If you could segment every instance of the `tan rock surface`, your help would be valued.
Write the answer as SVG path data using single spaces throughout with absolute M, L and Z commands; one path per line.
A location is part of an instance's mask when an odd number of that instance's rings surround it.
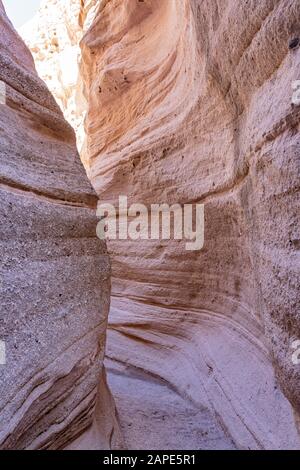
M 76 149 L 74 134 L 45 85 L 37 76 L 31 54 L 9 22 L 0 0 L 0 81 L 6 85 L 6 103 L 0 105 L 0 178 L 1 206 L 0 251 L 1 265 L 0 340 L 6 343 L 6 365 L 0 365 L 0 449 L 60 449 L 69 444 L 94 423 L 93 431 L 98 449 L 114 447 L 119 438 L 114 406 L 106 385 L 103 363 L 107 318 L 110 296 L 110 265 L 105 245 L 95 237 L 96 220 L 95 209 L 97 199 L 87 179 Z M 99 415 L 103 406 L 107 407 L 106 414 Z M 95 408 L 98 388 L 99 405 Z
M 299 308 L 299 179 L 299 108 L 291 106 L 292 82 L 299 79 L 300 49 L 288 50 L 289 40 L 300 35 L 297 19 L 300 14 L 300 2 L 291 0 L 232 1 L 201 0 L 114 0 L 87 2 L 67 0 L 59 3 L 49 0 L 53 14 L 53 27 L 49 25 L 47 12 L 41 13 L 35 27 L 29 26 L 26 40 L 33 51 L 38 69 L 53 91 L 67 116 L 78 114 L 79 122 L 70 119 L 82 141 L 81 127 L 86 110 L 86 142 L 81 155 L 93 185 L 103 201 L 116 203 L 120 194 L 129 196 L 129 203 L 205 203 L 205 246 L 201 252 L 186 252 L 184 242 L 165 241 L 109 242 L 113 272 L 113 291 L 107 351 L 110 383 L 116 399 L 128 448 L 300 448 L 293 415 L 299 416 L 299 367 L 291 362 L 293 339 L 300 339 Z M 61 23 L 59 49 L 68 49 L 70 41 L 78 58 L 77 42 L 87 30 L 82 42 L 81 78 L 73 81 L 72 90 L 61 82 L 60 50 L 40 57 L 53 39 L 54 27 Z M 66 38 L 65 18 L 70 27 Z M 44 29 L 51 32 L 43 39 Z M 82 99 L 82 88 L 87 102 Z
M 289 51 L 288 41 L 299 34 L 296 21 L 300 14 L 300 3 L 292 1 L 252 1 L 144 0 L 109 0 L 99 11 L 94 23 L 82 40 L 82 75 L 89 104 L 86 122 L 87 146 L 84 156 L 92 183 L 102 200 L 116 203 L 120 194 L 129 196 L 129 203 L 205 203 L 205 246 L 201 252 L 187 252 L 180 241 L 109 242 L 113 271 L 113 286 L 108 345 L 109 367 L 125 380 L 111 380 L 120 404 L 128 379 L 137 372 L 159 379 L 200 409 L 208 411 L 231 438 L 235 446 L 242 448 L 300 448 L 292 408 L 282 392 L 289 398 L 295 410 L 299 412 L 299 367 L 291 362 L 291 342 L 300 336 L 299 309 L 299 196 L 299 109 L 291 106 L 292 82 L 299 78 L 300 49 Z M 131 403 L 131 413 L 138 408 L 134 398 Z M 161 395 L 157 393 L 157 402 L 160 407 Z

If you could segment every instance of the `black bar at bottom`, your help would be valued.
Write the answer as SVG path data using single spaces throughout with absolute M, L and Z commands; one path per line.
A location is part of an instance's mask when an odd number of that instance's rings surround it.
M 201 466 L 216 465 L 222 466 L 228 464 L 247 464 L 252 465 L 257 463 L 264 464 L 269 464 L 274 462 L 277 465 L 283 464 L 286 466 L 289 462 L 294 465 L 299 459 L 299 454 L 295 451 L 0 451 L 0 464 L 19 464 L 23 466 L 28 463 L 41 465 L 46 464 L 51 466 L 60 463 L 79 465 L 85 468 L 91 468 L 123 466 L 125 468 L 139 468 L 145 465 L 149 466 L 149 468 L 161 466 L 170 466 L 183 465 L 187 467 Z

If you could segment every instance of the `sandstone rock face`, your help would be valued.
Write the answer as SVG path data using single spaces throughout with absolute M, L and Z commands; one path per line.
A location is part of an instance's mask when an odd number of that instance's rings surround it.
M 107 389 L 103 364 L 106 328 L 110 294 L 110 265 L 105 245 L 96 238 L 96 225 L 95 208 L 97 199 L 87 179 L 76 149 L 74 134 L 45 85 L 37 76 L 31 55 L 5 15 L 3 5 L 0 1 L 0 70 L 1 90 L 6 87 L 6 101 L 0 104 L 0 156 L 1 226 L 0 230 L 1 284 L 0 339 L 6 345 L 6 365 L 0 364 L 0 449 L 61 449 L 68 445 L 95 422 L 95 426 L 91 432 L 98 441 L 92 445 L 105 448 L 116 445 L 118 433 L 113 402 Z
M 162 404 L 165 384 L 193 406 L 209 415 L 210 422 L 224 431 L 229 440 L 224 446 L 255 449 L 300 448 L 294 419 L 300 411 L 300 367 L 292 363 L 292 341 L 300 338 L 299 295 L 299 225 L 296 217 L 299 212 L 299 106 L 291 107 L 292 81 L 299 79 L 300 50 L 289 50 L 288 41 L 300 34 L 296 20 L 300 14 L 300 3 L 289 0 L 236 1 L 198 0 L 111 0 L 99 6 L 96 18 L 82 40 L 82 59 L 81 70 L 88 106 L 85 129 L 87 138 L 83 159 L 87 164 L 91 181 L 102 200 L 117 204 L 119 195 L 127 195 L 130 203 L 205 203 L 205 245 L 201 251 L 185 251 L 185 241 L 112 241 L 108 244 L 112 259 L 113 283 L 108 346 L 108 364 L 112 371 L 112 384 L 120 404 L 124 407 L 124 429 L 130 412 L 141 418 L 135 426 L 143 426 L 142 406 L 123 397 L 129 380 L 141 380 L 150 387 L 153 379 L 161 384 L 153 404 Z M 133 393 L 138 394 L 138 386 L 132 387 Z
M 39 72 L 49 85 L 66 116 L 75 128 L 81 146 L 84 115 L 86 139 L 81 155 L 93 185 L 103 201 L 117 204 L 119 195 L 127 195 L 130 203 L 205 203 L 205 245 L 201 251 L 187 252 L 184 241 L 109 241 L 113 272 L 112 301 L 109 326 L 107 364 L 128 448 L 299 448 L 299 438 L 295 425 L 300 409 L 299 392 L 300 380 L 299 367 L 292 362 L 292 342 L 300 337 L 299 298 L 299 229 L 296 216 L 299 211 L 299 107 L 291 107 L 292 81 L 299 79 L 299 49 L 289 50 L 289 40 L 300 36 L 298 23 L 300 4 L 291 0 L 232 1 L 201 0 L 66 0 L 44 2 L 36 20 L 21 31 L 33 53 Z M 77 43 L 82 40 L 81 75 L 76 77 L 74 66 L 80 55 Z

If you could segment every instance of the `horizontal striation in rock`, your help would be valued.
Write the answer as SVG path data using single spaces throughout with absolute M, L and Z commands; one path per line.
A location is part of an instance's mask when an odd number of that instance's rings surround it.
M 298 78 L 300 51 L 289 51 L 289 40 L 300 33 L 295 19 L 300 15 L 300 3 L 291 1 L 232 2 L 185 0 L 110 0 L 100 7 L 93 23 L 81 41 L 82 53 L 81 71 L 88 107 L 85 125 L 86 139 L 83 156 L 92 183 L 102 201 L 116 203 L 120 194 L 129 196 L 129 203 L 174 203 L 203 202 L 205 206 L 205 246 L 200 252 L 187 252 L 183 241 L 110 241 L 108 246 L 112 259 L 113 281 L 108 347 L 109 367 L 117 374 L 128 375 L 132 369 L 160 380 L 191 402 L 210 411 L 238 448 L 300 448 L 293 413 L 299 414 L 299 370 L 291 361 L 293 339 L 299 338 L 299 225 L 296 220 L 299 209 L 299 108 L 291 106 L 292 82 Z
M 110 300 L 110 265 L 105 244 L 97 239 L 95 210 L 97 198 L 88 181 L 77 152 L 74 134 L 42 80 L 36 74 L 32 56 L 6 17 L 3 6 L 0 1 L 0 79 L 6 86 L 6 104 L 0 104 L 0 192 L 1 200 L 0 215 L 1 221 L 0 236 L 1 284 L 0 339 L 6 344 L 6 365 L 0 365 L 0 449 L 61 449 L 69 445 L 96 422 L 97 400 L 102 397 L 109 410 L 97 424 L 98 448 L 114 447 L 119 435 L 114 406 L 105 382 L 99 380 L 104 373 L 103 363 L 107 318 Z

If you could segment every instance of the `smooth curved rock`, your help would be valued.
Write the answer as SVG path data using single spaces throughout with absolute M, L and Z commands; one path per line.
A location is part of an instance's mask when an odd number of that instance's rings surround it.
M 299 367 L 292 362 L 292 342 L 300 337 L 299 308 L 299 223 L 299 108 L 291 105 L 292 82 L 298 79 L 300 49 L 289 49 L 290 40 L 300 35 L 298 23 L 300 4 L 291 0 L 233 1 L 201 0 L 111 0 L 84 2 L 66 0 L 63 5 L 73 5 L 76 13 L 71 22 L 79 40 L 86 30 L 82 42 L 81 76 L 75 87 L 80 100 L 79 114 L 88 111 L 85 123 L 86 139 L 81 155 L 93 185 L 102 201 L 117 203 L 119 195 L 128 195 L 130 203 L 183 203 L 200 202 L 205 204 L 205 246 L 201 252 L 186 252 L 184 242 L 111 241 L 108 245 L 112 260 L 113 284 L 108 344 L 108 364 L 128 447 L 136 448 L 164 444 L 174 449 L 174 441 L 166 436 L 165 429 L 173 429 L 177 437 L 177 448 L 195 447 L 204 448 L 300 448 L 293 414 L 300 416 Z M 143 406 L 154 411 L 148 428 Z M 193 416 L 190 421 L 174 417 L 175 402 L 181 416 Z M 54 16 L 62 10 L 56 4 Z M 43 65 L 36 53 L 38 68 Z M 39 44 L 46 48 L 38 33 Z M 47 56 L 43 66 L 49 68 Z M 63 99 L 69 94 L 64 88 Z M 209 431 L 202 430 L 203 422 Z
M 93 431 L 97 436 L 97 449 L 115 447 L 119 437 L 114 405 L 107 389 L 103 364 L 107 319 L 110 300 L 110 264 L 105 245 L 96 238 L 96 223 L 95 210 L 97 199 L 87 179 L 76 149 L 74 134 L 45 85 L 37 76 L 31 55 L 5 15 L 3 5 L 0 1 L 0 70 L 1 90 L 6 87 L 6 102 L 0 105 L 0 157 L 1 226 L 0 230 L 1 284 L 0 340 L 6 343 L 6 365 L 0 365 L 0 449 L 62 449 L 94 424 Z M 107 412 L 97 421 L 99 407 L 95 409 L 97 391 L 101 406 L 107 405 Z
M 299 209 L 299 108 L 291 106 L 292 82 L 298 78 L 300 51 L 288 49 L 289 40 L 299 33 L 295 20 L 300 14 L 300 3 L 291 1 L 227 2 L 188 0 L 161 1 L 157 0 L 111 0 L 101 7 L 91 27 L 82 40 L 82 75 L 89 106 L 86 121 L 87 146 L 84 157 L 92 183 L 102 200 L 117 204 L 119 194 L 127 195 L 130 203 L 182 203 L 200 202 L 205 204 L 205 246 L 201 252 L 186 252 L 184 242 L 110 241 L 109 246 L 113 270 L 113 286 L 108 348 L 111 367 L 124 374 L 142 371 L 162 380 L 191 402 L 211 411 L 239 448 L 299 448 L 299 440 L 291 407 L 282 390 L 299 413 L 299 367 L 292 363 L 292 342 L 300 336 L 299 309 L 299 225 L 296 220 Z

